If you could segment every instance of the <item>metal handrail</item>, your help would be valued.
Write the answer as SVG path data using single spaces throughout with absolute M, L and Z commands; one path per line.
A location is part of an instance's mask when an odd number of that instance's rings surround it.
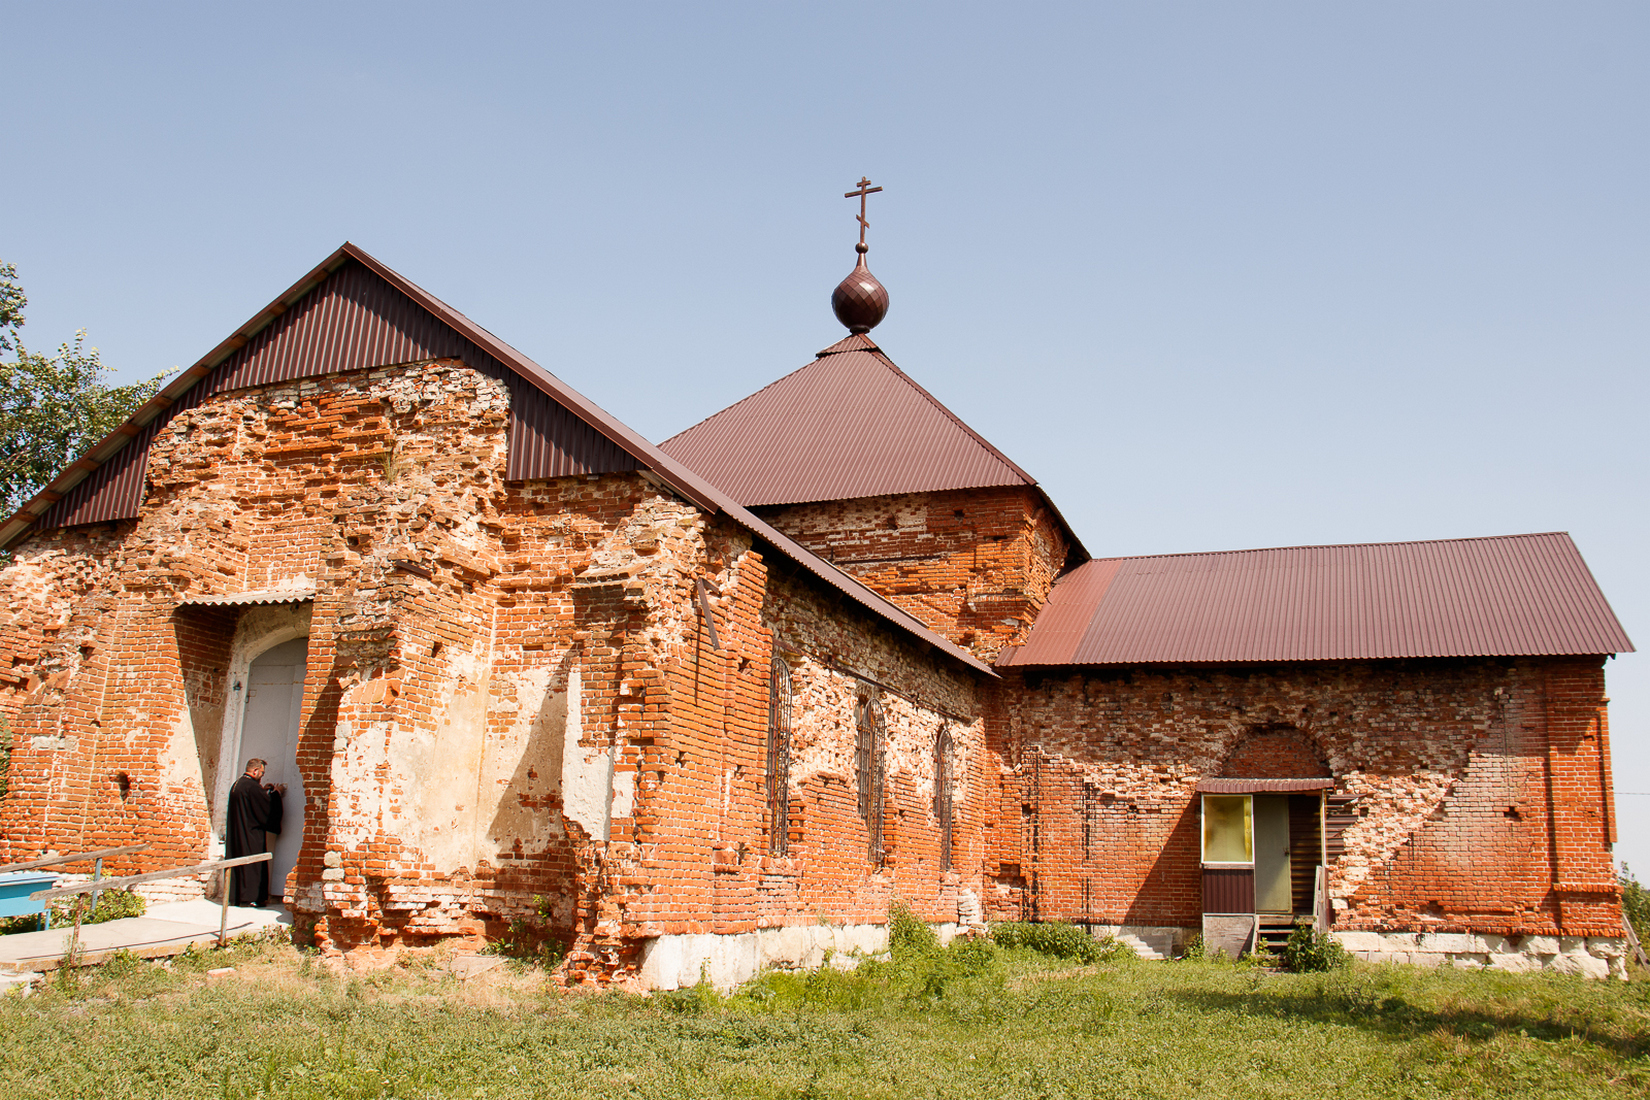
M 144 851 L 149 848 L 150 844 L 139 844 L 43 858 L 38 860 L 0 867 L 0 873 L 19 872 L 90 860 L 94 862 L 92 881 L 96 883 L 102 880 L 103 859 Z M 42 911 L 43 928 L 50 929 L 50 906 Z M 95 910 L 101 890 L 94 890 L 90 906 Z
M 1326 868 L 1320 863 L 1315 869 L 1314 882 L 1314 908 L 1313 912 L 1315 931 L 1321 934 L 1328 931 L 1330 922 L 1329 915 L 1329 900 L 1327 896 Z
M 99 892 L 106 889 L 120 889 L 143 882 L 188 875 L 271 860 L 274 853 L 264 852 L 245 856 L 213 861 L 196 865 L 42 890 L 28 895 L 30 899 L 44 902 L 72 895 Z M 220 947 L 226 942 L 228 910 L 230 906 L 231 888 L 229 883 L 225 883 L 222 892 L 222 903 L 218 938 Z M 75 929 L 75 945 L 78 941 L 79 921 L 77 917 Z

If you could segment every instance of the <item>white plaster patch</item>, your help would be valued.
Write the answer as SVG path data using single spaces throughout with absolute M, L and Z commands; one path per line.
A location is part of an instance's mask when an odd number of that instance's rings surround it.
M 636 776 L 634 772 L 615 772 L 613 779 L 611 813 L 612 818 L 628 818 L 633 816 L 634 810 Z
M 614 785 L 614 767 L 617 751 L 613 748 L 588 748 L 570 745 L 564 757 L 562 784 L 565 815 L 580 826 L 593 840 L 606 841 L 610 839 L 610 806 Z
M 395 723 L 379 721 L 358 724 L 340 719 L 337 727 L 332 772 L 333 811 L 331 819 L 335 839 L 346 849 L 356 849 L 370 842 L 382 826 L 386 790 L 377 773 L 379 766 L 388 764 L 388 742 L 395 732 Z
M 482 804 L 495 810 L 486 834 L 490 854 L 520 851 L 524 856 L 541 853 L 565 834 L 558 815 L 551 811 L 550 796 L 561 788 L 566 733 L 568 692 L 551 687 L 555 669 L 546 665 L 495 676 L 495 707 L 501 713 L 516 712 L 506 732 L 489 740 L 482 779 Z
M 189 708 L 183 707 L 178 715 L 172 729 L 166 753 L 162 761 L 161 785 L 163 793 L 167 795 L 189 790 L 198 794 L 204 789 L 195 733 Z
M 582 736 L 582 674 L 575 665 L 568 673 L 565 748 L 563 753 L 562 780 L 563 811 L 566 817 L 581 827 L 591 839 L 605 842 L 610 839 L 610 812 L 617 749 L 584 746 L 579 743 Z
M 659 936 L 644 942 L 638 978 L 646 989 L 667 990 L 693 986 L 703 978 L 717 989 L 727 991 L 755 977 L 765 969 L 814 969 L 826 963 L 828 955 L 835 966 L 852 965 L 855 956 L 874 956 L 888 950 L 888 929 L 886 924 L 837 925 L 806 924 L 785 926 L 737 934 L 688 934 Z M 936 926 L 944 941 L 956 932 L 955 924 Z

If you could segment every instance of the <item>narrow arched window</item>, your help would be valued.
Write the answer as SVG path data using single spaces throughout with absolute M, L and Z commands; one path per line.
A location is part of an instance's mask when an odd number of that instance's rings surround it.
M 952 870 L 953 786 L 952 759 L 953 747 L 949 723 L 942 723 L 935 740 L 934 755 L 934 811 L 939 824 L 940 863 L 942 871 Z
M 785 660 L 776 657 L 772 660 L 770 672 L 770 699 L 767 748 L 767 796 L 769 815 L 769 853 L 782 857 L 788 850 L 789 818 L 789 778 L 791 747 L 791 719 L 793 707 L 792 678 Z
M 858 808 L 867 830 L 868 859 L 873 863 L 881 863 L 884 855 L 883 844 L 886 727 L 882 707 L 874 692 L 867 689 L 856 698 L 856 775 L 858 794 Z

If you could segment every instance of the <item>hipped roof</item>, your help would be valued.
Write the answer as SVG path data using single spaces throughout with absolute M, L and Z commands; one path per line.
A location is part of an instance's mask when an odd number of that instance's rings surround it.
M 518 351 L 351 243 L 346 243 L 169 384 L 113 432 L 70 465 L 0 527 L 0 549 L 12 544 L 32 528 L 133 518 L 138 514 L 148 442 L 173 415 L 216 393 L 278 381 L 452 356 L 505 381 L 512 394 L 508 477 L 521 479 L 631 470 L 648 471 L 671 490 L 711 514 L 723 513 L 790 560 L 897 628 L 986 675 L 996 675 L 979 660 L 756 517 L 720 489 L 654 445 Z
M 1034 479 L 895 365 L 869 336 L 856 333 L 819 352 L 814 361 L 660 444 L 661 448 L 748 507 L 975 488 L 1038 485 Z M 1088 556 L 1068 526 L 1067 533 L 1079 561 Z M 1045 495 L 1043 499 L 1064 527 L 1064 520 Z
M 1568 534 L 1547 533 L 1485 538 L 1377 544 L 1315 546 L 1093 560 L 1058 580 L 1024 645 L 1001 652 L 998 667 L 1292 661 L 1426 657 L 1605 655 L 1634 649 Z

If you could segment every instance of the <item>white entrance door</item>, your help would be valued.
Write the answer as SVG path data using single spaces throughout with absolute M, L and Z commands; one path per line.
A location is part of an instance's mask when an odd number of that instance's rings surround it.
M 263 782 L 286 785 L 281 833 L 271 837 L 274 856 L 270 866 L 270 899 L 281 899 L 287 876 L 296 862 L 303 835 L 304 798 L 302 780 L 296 764 L 296 757 L 308 638 L 300 638 L 279 645 L 258 656 L 249 668 L 239 765 L 243 767 L 247 759 L 262 758 L 268 762 Z

